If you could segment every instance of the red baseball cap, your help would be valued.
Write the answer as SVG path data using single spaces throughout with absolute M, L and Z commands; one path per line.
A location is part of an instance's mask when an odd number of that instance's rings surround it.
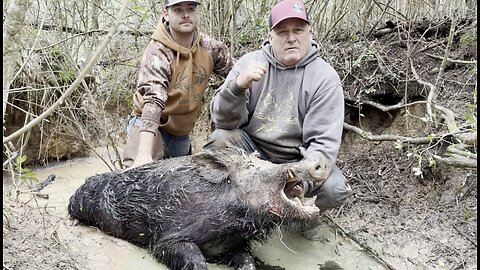
M 272 9 L 270 16 L 269 25 L 270 23 L 270 29 L 273 29 L 277 24 L 286 19 L 291 18 L 298 18 L 303 20 L 308 23 L 309 23 L 308 15 L 304 3 L 300 0 L 283 0 L 275 5 Z

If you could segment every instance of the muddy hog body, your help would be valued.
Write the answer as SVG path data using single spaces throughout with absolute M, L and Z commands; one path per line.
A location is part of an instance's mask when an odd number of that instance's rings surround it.
M 203 152 L 190 156 L 169 159 L 148 164 L 122 172 L 105 173 L 88 178 L 69 200 L 68 211 L 70 216 L 85 224 L 92 225 L 111 235 L 124 239 L 142 247 L 148 248 L 154 257 L 171 269 L 207 269 L 207 262 L 223 263 L 233 266 L 237 269 L 255 269 L 253 259 L 249 252 L 251 243 L 255 240 L 264 241 L 272 231 L 280 225 L 295 226 L 295 224 L 307 222 L 319 212 L 315 206 L 302 206 L 297 198 L 288 198 L 299 192 L 299 178 L 310 177 L 305 164 L 299 163 L 279 165 L 260 160 L 251 155 L 249 156 L 238 150 L 228 149 L 214 152 Z

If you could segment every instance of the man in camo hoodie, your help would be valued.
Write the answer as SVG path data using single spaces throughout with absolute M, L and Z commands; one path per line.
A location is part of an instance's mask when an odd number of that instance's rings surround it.
M 270 31 L 267 40 L 260 50 L 246 54 L 239 59 L 221 87 L 215 92 L 211 102 L 211 115 L 216 128 L 204 148 L 222 147 L 235 145 L 249 152 L 258 151 L 261 158 L 277 163 L 284 163 L 304 160 L 311 161 L 323 160 L 327 165 L 327 179 L 321 184 L 304 181 L 302 190 L 305 197 L 317 196 L 314 204 L 323 211 L 342 205 L 352 192 L 339 168 L 335 164 L 340 147 L 344 117 L 344 97 L 340 78 L 334 69 L 319 56 L 319 45 L 312 39 L 307 12 L 303 3 L 299 0 L 284 0 L 273 6 L 270 16 Z
M 228 74 L 236 60 L 230 56 L 227 46 L 223 43 L 205 35 L 197 30 L 198 17 L 197 10 L 198 1 L 165 0 L 165 8 L 162 15 L 162 20 L 158 23 L 151 40 L 144 52 L 140 67 L 137 89 L 134 95 L 134 106 L 127 129 L 128 137 L 123 160 L 124 165 L 128 167 L 135 167 L 155 160 L 186 155 L 191 152 L 191 141 L 189 135 L 201 111 L 201 103 L 203 95 L 208 86 L 208 82 L 212 72 L 223 77 Z

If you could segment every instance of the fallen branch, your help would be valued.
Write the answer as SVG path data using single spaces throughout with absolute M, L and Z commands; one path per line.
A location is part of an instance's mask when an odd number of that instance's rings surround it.
M 477 135 L 475 132 L 471 131 L 463 131 L 459 129 L 456 123 L 455 118 L 455 114 L 450 110 L 441 106 L 437 105 L 435 105 L 435 109 L 436 109 L 442 112 L 442 115 L 441 115 L 445 122 L 450 133 L 458 140 L 462 143 L 465 144 L 472 145 L 476 145 L 477 139 Z
M 361 137 L 370 141 L 400 141 L 405 143 L 418 144 L 428 144 L 433 141 L 431 137 L 421 137 L 415 138 L 396 135 L 374 135 L 361 129 L 357 127 L 344 122 L 343 127 L 346 130 L 351 131 L 361 136 Z
M 468 146 L 469 145 L 461 144 L 455 144 L 448 146 L 446 150 L 448 154 L 449 153 L 455 154 L 463 156 L 467 158 L 473 159 L 477 159 L 477 155 L 476 154 L 471 152 L 466 149 Z
M 451 166 L 463 168 L 473 169 L 477 170 L 477 160 L 462 157 L 462 156 L 452 154 L 452 156 L 447 158 L 436 155 L 433 155 L 433 158 L 437 161 Z
M 55 179 L 57 177 L 53 174 L 52 174 L 48 176 L 47 179 L 40 183 L 33 186 L 31 192 L 38 192 L 40 191 L 48 185 L 52 183 Z

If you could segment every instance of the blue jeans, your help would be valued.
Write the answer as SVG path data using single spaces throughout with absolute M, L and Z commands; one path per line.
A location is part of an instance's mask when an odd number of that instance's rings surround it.
M 173 135 L 159 128 L 159 130 L 163 138 L 164 148 L 164 153 L 163 158 L 170 158 L 188 155 L 192 154 L 191 153 L 191 140 L 189 135 L 179 136 Z M 141 118 L 135 115 L 131 115 L 128 122 L 127 127 L 127 133 L 130 137 L 130 133 L 133 126 L 137 127 L 141 126 Z

